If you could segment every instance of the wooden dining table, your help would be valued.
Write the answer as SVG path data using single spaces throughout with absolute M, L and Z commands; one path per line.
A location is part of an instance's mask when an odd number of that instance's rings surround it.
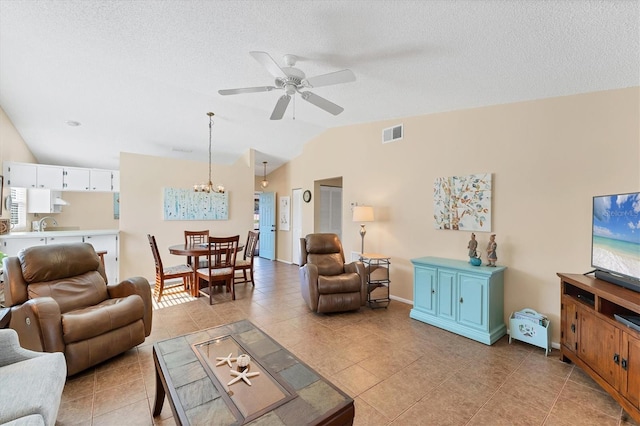
M 194 274 L 192 282 L 195 284 L 191 286 L 191 295 L 194 297 L 199 297 L 199 285 L 197 275 L 197 271 L 200 257 L 206 257 L 209 252 L 209 248 L 206 243 L 202 244 L 184 244 L 169 245 L 169 250 L 170 254 L 183 256 L 187 256 L 187 263 L 193 266 Z M 237 253 L 241 252 L 244 248 L 244 244 L 238 244 Z

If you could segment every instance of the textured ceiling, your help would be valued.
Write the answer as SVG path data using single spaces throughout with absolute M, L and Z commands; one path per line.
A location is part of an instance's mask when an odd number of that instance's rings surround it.
M 231 163 L 250 147 L 257 150 L 256 173 L 262 174 L 261 161 L 269 161 L 269 171 L 301 153 L 303 144 L 328 128 L 393 118 L 640 85 L 640 1 L 126 1 L 34 1 L 0 0 L 0 103 L 40 163 L 118 169 L 120 151 L 207 161 L 208 135 L 208 111 L 216 112 L 213 141 L 214 163 Z M 295 120 L 292 101 L 282 121 L 268 120 L 281 91 L 220 96 L 218 89 L 274 85 L 274 78 L 248 53 L 255 50 L 268 52 L 283 67 L 283 54 L 299 55 L 297 66 L 309 77 L 347 68 L 355 73 L 357 81 L 311 90 L 346 109 L 335 117 L 295 96 Z M 82 123 L 78 128 L 64 124 L 68 119 Z

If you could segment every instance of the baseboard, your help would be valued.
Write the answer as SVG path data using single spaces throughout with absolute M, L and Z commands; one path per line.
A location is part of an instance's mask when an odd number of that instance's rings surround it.
M 390 299 L 403 303 L 411 305 L 413 305 L 413 301 L 395 296 L 393 295 L 389 295 Z

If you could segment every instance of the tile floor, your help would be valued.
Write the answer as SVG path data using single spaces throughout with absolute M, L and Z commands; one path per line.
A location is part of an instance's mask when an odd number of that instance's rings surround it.
M 69 379 L 65 387 L 57 425 L 175 425 L 168 402 L 157 419 L 151 416 L 155 390 L 152 344 L 156 341 L 242 319 L 248 319 L 355 399 L 355 425 L 635 425 L 616 402 L 578 368 L 561 362 L 556 350 L 545 358 L 543 350 L 520 342 L 509 344 L 506 337 L 490 347 L 408 318 L 411 306 L 393 300 L 387 309 L 362 308 L 357 312 L 326 315 L 310 313 L 300 296 L 298 266 L 258 259 L 256 267 L 256 287 L 242 283 L 236 286 L 237 300 L 233 302 L 225 292 L 216 293 L 216 304 L 210 306 L 205 298 L 193 299 L 184 293 L 167 294 L 155 307 L 152 333 L 142 345 L 122 355 Z

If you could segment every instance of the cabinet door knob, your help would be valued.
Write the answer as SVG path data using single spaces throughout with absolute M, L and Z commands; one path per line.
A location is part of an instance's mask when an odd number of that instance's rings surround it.
M 621 364 L 622 368 L 625 370 L 627 370 L 627 360 L 623 358 Z
M 463 303 L 463 299 L 461 296 L 460 301 L 460 303 Z
M 576 331 L 576 329 L 575 324 L 571 324 L 571 330 L 574 334 Z
M 435 294 L 435 289 L 432 289 L 431 292 L 433 294 Z
M 613 359 L 615 364 L 619 364 L 619 354 L 615 353 L 617 354 L 614 354 Z

